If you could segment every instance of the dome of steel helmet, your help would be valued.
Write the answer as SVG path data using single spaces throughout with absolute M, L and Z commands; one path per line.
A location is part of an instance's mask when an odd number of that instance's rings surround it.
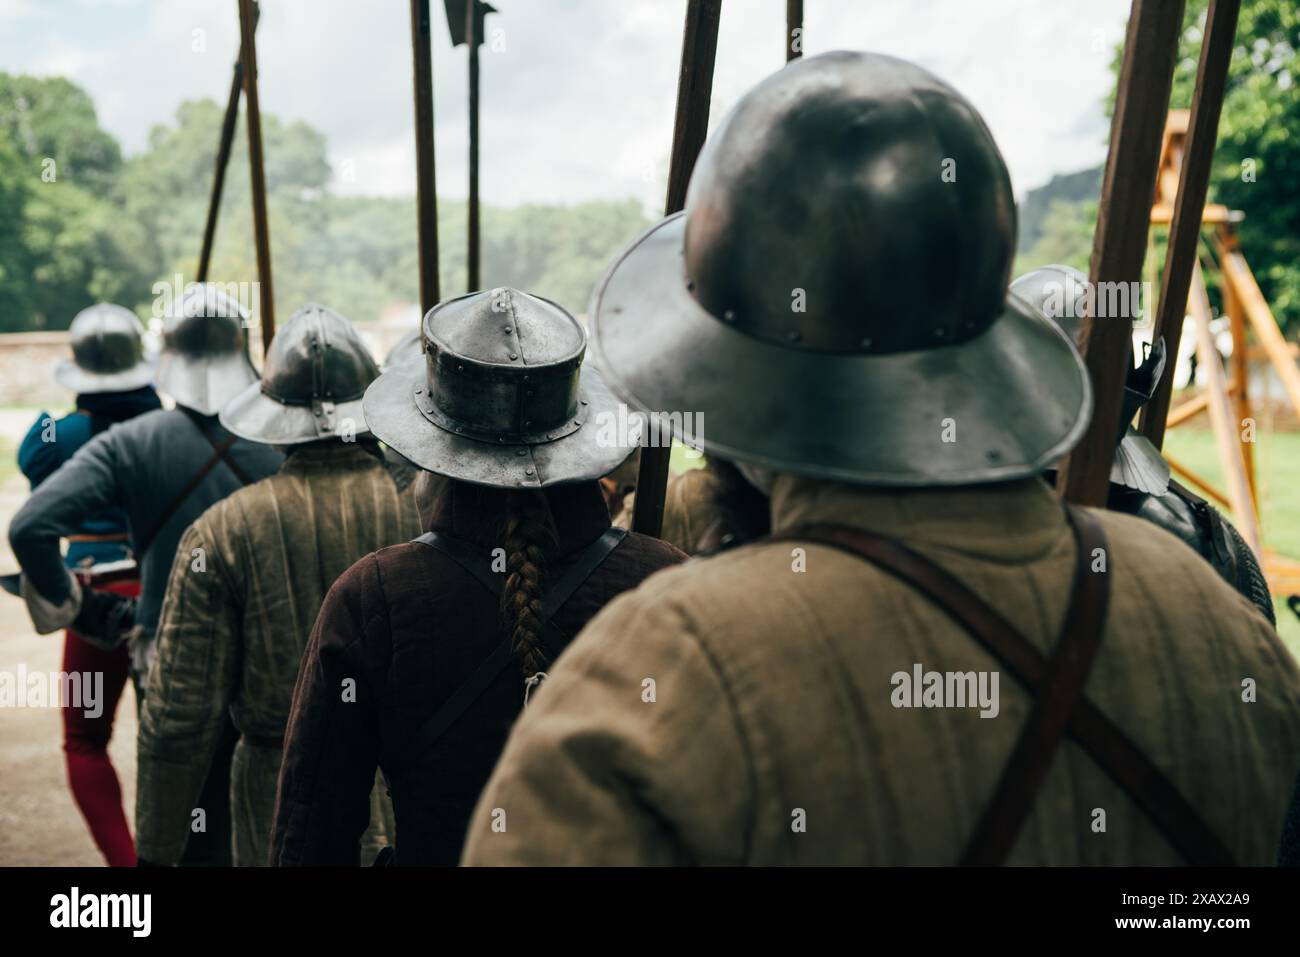
M 205 415 L 216 415 L 226 403 L 259 377 L 248 356 L 246 327 L 249 321 L 249 313 L 237 300 L 227 295 L 216 283 L 190 285 L 171 305 L 164 318 L 163 343 L 156 378 L 158 386 L 179 404 Z
M 348 440 L 369 432 L 360 403 L 367 388 L 380 371 L 354 326 L 339 313 L 315 303 L 299 308 L 276 333 L 267 354 L 260 382 L 250 385 L 226 405 L 219 418 L 228 430 L 252 441 L 275 445 L 291 445 L 330 439 Z
M 1082 271 L 1066 265 L 1050 264 L 1033 270 L 1015 279 L 1010 286 L 1011 293 L 1022 299 L 1038 313 L 1057 324 L 1073 343 L 1078 345 L 1084 311 L 1087 305 L 1088 279 Z
M 922 68 L 888 56 L 834 52 L 806 60 L 771 77 L 745 96 L 708 140 L 698 159 L 687 194 L 684 250 L 686 275 L 694 296 L 709 313 L 754 337 L 802 349 L 883 354 L 969 340 L 990 326 L 1001 311 L 1015 243 L 1015 206 L 1009 175 L 992 136 L 974 108 L 952 88 Z
M 596 286 L 589 310 L 593 357 L 613 390 L 636 410 L 681 422 L 678 438 L 723 458 L 787 472 L 868 484 L 903 486 L 948 485 L 1004 480 L 1035 474 L 1074 446 L 1086 427 L 1092 400 L 1086 368 L 1063 333 L 1006 290 L 1015 238 L 1014 207 L 1006 168 L 983 120 L 959 93 L 921 67 L 880 54 L 839 52 L 798 60 L 759 84 L 739 101 L 703 147 L 690 184 L 686 209 L 649 229 L 623 252 Z
M 400 338 L 391 348 L 386 355 L 381 368 L 385 371 L 396 365 L 418 359 L 423 355 L 423 337 L 422 330 L 417 329 Z
M 399 454 L 424 470 L 475 484 L 506 488 L 536 488 L 595 479 L 614 469 L 635 450 L 635 444 L 624 444 L 609 423 L 617 420 L 618 404 L 594 369 L 584 363 L 586 337 L 583 328 L 567 310 L 552 301 L 507 287 L 450 299 L 431 309 L 422 323 L 423 362 L 403 361 L 391 365 L 367 391 L 364 403 L 366 419 L 375 435 Z
M 1129 425 L 1138 410 L 1147 400 L 1164 370 L 1165 354 L 1163 340 L 1158 340 L 1147 358 L 1137 369 L 1130 370 L 1125 387 L 1118 442 L 1110 474 L 1112 484 L 1148 494 L 1164 495 L 1170 479 L 1170 467 L 1151 442 Z M 1010 285 L 1011 294 L 1030 307 L 1043 322 L 1058 328 L 1077 346 L 1083 317 L 1088 306 L 1089 284 L 1086 274 L 1075 268 L 1058 263 L 1037 268 L 1016 278 Z
M 80 394 L 128 391 L 144 387 L 153 380 L 154 371 L 144 352 L 144 329 L 138 318 L 129 309 L 110 303 L 99 303 L 83 310 L 74 317 L 69 329 L 72 359 L 61 362 L 55 371 L 55 379 L 62 385 Z

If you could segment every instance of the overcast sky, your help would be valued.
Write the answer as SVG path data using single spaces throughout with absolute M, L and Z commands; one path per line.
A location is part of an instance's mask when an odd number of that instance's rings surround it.
M 504 205 L 633 196 L 656 208 L 663 200 L 685 0 L 492 0 L 501 12 L 490 17 L 482 56 L 482 194 L 485 202 Z M 1008 162 L 1018 196 L 1054 175 L 1102 161 L 1107 125 L 1100 104 L 1109 87 L 1112 49 L 1122 36 L 1130 0 L 805 0 L 805 52 L 868 48 L 916 61 L 956 86 L 983 112 Z M 317 127 L 327 136 L 337 192 L 396 196 L 415 192 L 408 0 L 263 0 L 258 45 L 263 110 Z M 117 137 L 128 154 L 144 148 L 151 125 L 169 120 L 185 98 L 224 99 L 238 44 L 237 0 L 0 0 L 0 71 L 66 75 L 92 93 L 101 124 Z M 724 0 L 713 96 L 713 122 L 746 90 L 783 64 L 783 0 Z M 466 53 L 450 46 L 442 0 L 433 0 L 438 193 L 463 197 L 466 187 Z

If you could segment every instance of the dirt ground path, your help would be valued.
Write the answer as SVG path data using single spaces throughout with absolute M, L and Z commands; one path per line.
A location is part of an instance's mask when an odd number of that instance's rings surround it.
M 60 713 L 57 708 L 5 708 L 0 708 L 0 866 L 29 865 L 100 865 L 104 863 L 67 786 L 63 757 Z M 61 665 L 63 634 L 36 636 L 22 602 L 5 593 L 0 593 L 0 672 L 15 673 L 21 663 L 30 671 L 58 671 Z M 128 819 L 133 822 L 135 783 L 135 706 L 133 692 L 129 688 L 120 700 L 110 753 L 122 784 Z M 27 497 L 27 482 L 19 475 L 0 485 L 0 573 L 16 572 L 17 566 L 7 545 L 9 520 Z

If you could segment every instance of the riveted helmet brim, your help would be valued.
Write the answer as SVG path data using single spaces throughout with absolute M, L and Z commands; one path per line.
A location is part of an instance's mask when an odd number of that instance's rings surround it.
M 281 403 L 265 394 L 261 382 L 249 386 L 226 405 L 220 412 L 220 423 L 229 431 L 251 441 L 263 444 L 288 446 L 321 440 L 363 436 L 370 433 L 363 411 L 361 399 L 336 403 L 324 408 L 314 408 L 309 405 L 289 405 Z
M 1010 295 L 1001 313 L 980 335 L 959 344 L 883 354 L 835 354 L 792 349 L 748 335 L 710 314 L 689 292 L 682 255 L 684 218 L 678 213 L 648 230 L 616 260 L 595 290 L 589 312 L 593 358 L 616 394 L 639 412 L 681 413 L 682 440 L 723 457 L 799 474 L 883 486 L 953 485 L 1005 480 L 1035 474 L 1067 452 L 1081 438 L 1092 410 L 1092 393 L 1084 362 L 1062 331 Z
M 579 322 L 558 303 L 505 287 L 445 300 L 427 313 L 421 325 L 423 361 L 396 361 L 367 389 L 362 407 L 373 434 L 406 459 L 425 470 L 474 484 L 503 488 L 539 488 L 601 478 L 633 454 L 641 438 L 640 423 L 634 423 L 589 364 L 584 364 L 587 337 Z
M 602 429 L 601 423 L 618 420 L 619 403 L 589 362 L 582 367 L 577 399 L 584 415 L 583 426 L 551 441 L 526 443 L 460 435 L 432 421 L 419 404 L 427 385 L 425 364 L 406 361 L 383 373 L 367 390 L 363 402 L 365 417 L 376 437 L 419 468 L 472 484 L 511 489 L 538 488 L 597 479 L 614 470 L 636 450 L 636 446 L 608 440 L 612 430 Z

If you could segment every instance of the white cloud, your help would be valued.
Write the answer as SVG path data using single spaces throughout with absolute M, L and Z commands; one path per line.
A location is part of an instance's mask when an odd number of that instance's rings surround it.
M 486 201 L 506 204 L 632 195 L 657 208 L 670 144 L 684 1 L 676 0 L 493 0 L 503 12 L 487 21 L 504 42 L 504 51 L 482 50 L 482 191 Z M 861 3 L 807 2 L 806 53 L 836 48 L 869 48 L 914 60 L 950 81 L 982 111 L 1006 156 L 1017 192 L 1103 159 L 1107 128 L 1100 104 L 1111 82 L 1109 63 L 1127 14 L 1129 0 L 877 0 Z M 345 159 L 354 161 L 352 180 L 336 176 L 339 192 L 397 195 L 414 192 L 409 12 L 406 2 L 358 3 L 353 0 L 267 0 L 258 37 L 263 109 L 289 120 L 302 120 L 324 131 L 338 175 Z M 239 39 L 235 4 L 208 0 L 0 0 L 0 59 L 8 70 L 66 74 L 91 92 L 103 123 L 130 152 L 144 148 L 151 125 L 169 120 L 183 98 L 224 98 Z M 783 61 L 784 5 L 780 0 L 730 0 L 724 8 L 715 81 L 713 119 Z M 439 192 L 463 197 L 466 187 L 466 52 L 450 47 L 440 2 L 433 2 Z

